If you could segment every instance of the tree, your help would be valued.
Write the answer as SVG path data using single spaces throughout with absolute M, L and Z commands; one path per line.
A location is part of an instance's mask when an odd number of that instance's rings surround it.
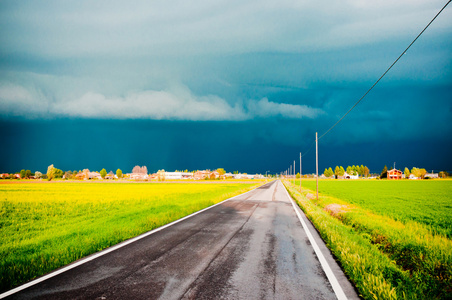
M 343 176 L 345 173 L 345 171 L 343 167 L 342 166 L 338 167 L 340 166 L 336 166 L 334 173 L 334 175 L 338 176 L 336 177 L 341 176 Z
M 55 168 L 54 177 L 55 178 L 62 178 L 64 174 L 64 173 L 61 169 Z
M 366 166 L 364 166 L 363 173 L 363 174 L 366 178 L 370 173 L 370 171 L 368 167 Z
M 380 179 L 387 178 L 387 173 L 388 169 L 387 171 L 387 166 L 385 165 L 380 175 Z
M 327 177 L 331 177 L 335 174 L 334 173 L 331 167 L 330 168 L 329 166 L 328 171 L 329 176 Z
M 349 166 L 346 168 L 346 172 L 351 175 L 353 171 L 351 166 Z
M 405 166 L 404 172 L 405 178 L 409 178 L 410 174 L 411 174 L 409 169 L 406 167 Z
M 439 177 L 442 178 L 447 178 L 449 175 L 450 174 L 446 171 L 443 171 L 439 172 Z
M 348 166 L 346 170 L 346 172 L 350 175 L 357 175 L 358 173 L 358 168 L 354 165 L 352 166 Z
M 90 173 L 89 169 L 83 169 L 83 171 L 82 171 L 86 180 L 89 180 L 89 171 Z
M 226 172 L 224 168 L 218 168 L 217 171 L 218 172 L 220 176 L 226 174 Z
M 42 177 L 42 173 L 38 171 L 35 171 L 35 177 L 36 179 L 40 179 Z
M 358 169 L 358 175 L 363 176 L 364 174 L 364 167 L 362 164 Z
M 105 168 L 103 168 L 100 172 L 100 174 L 102 178 L 103 180 L 107 174 L 107 172 Z
M 19 174 L 20 174 L 20 177 L 21 179 L 25 179 L 26 177 L 26 170 L 22 169 Z
M 138 166 L 138 165 L 133 168 L 132 173 L 137 174 L 145 174 L 149 173 L 147 171 L 147 167 L 145 166 L 139 167 L 141 166 Z
M 296 179 L 299 179 L 301 177 L 299 171 L 296 175 Z
M 73 174 L 72 171 L 68 170 L 70 171 L 67 171 L 65 172 L 63 177 L 67 180 L 71 178 L 72 178 Z
M 47 180 L 50 181 L 54 178 L 55 174 L 55 169 L 53 164 L 52 163 L 49 167 L 48 165 L 47 174 L 46 172 L 47 178 Z
M 424 179 L 424 178 L 427 173 L 426 169 L 423 168 L 419 170 L 420 172 L 420 178 L 423 179 Z
M 325 177 L 331 177 L 333 174 L 333 170 L 332 172 L 331 166 L 328 170 L 326 167 L 324 172 L 325 173 L 323 173 Z
M 411 175 L 412 173 L 415 177 L 419 178 L 421 177 L 421 173 L 419 168 L 413 167 L 411 171 Z
M 116 175 L 118 178 L 122 178 L 123 176 L 122 170 L 121 169 L 117 169 L 116 171 Z

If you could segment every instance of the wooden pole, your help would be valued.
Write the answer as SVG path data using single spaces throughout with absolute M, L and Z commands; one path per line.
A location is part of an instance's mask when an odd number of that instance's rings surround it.
M 302 156 L 300 151 L 300 191 L 301 193 L 302 184 L 301 186 L 302 174 Z
M 316 196 L 318 202 L 318 134 L 316 131 Z

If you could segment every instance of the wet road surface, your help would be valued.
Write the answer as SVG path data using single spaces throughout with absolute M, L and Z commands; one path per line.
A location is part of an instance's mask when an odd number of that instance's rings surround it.
M 284 187 L 280 181 L 274 181 L 254 190 L 234 198 L 102 256 L 98 257 L 12 295 L 8 298 L 15 299 L 336 299 L 337 297 L 300 222 Z M 350 299 L 358 299 L 354 289 L 335 262 L 313 228 L 311 224 L 306 220 L 345 294 Z

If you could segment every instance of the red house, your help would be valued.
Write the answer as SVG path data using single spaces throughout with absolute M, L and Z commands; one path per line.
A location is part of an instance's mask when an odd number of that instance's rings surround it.
M 399 170 L 395 169 L 394 169 L 387 171 L 387 178 L 391 180 L 395 180 L 402 179 L 402 176 L 403 172 Z

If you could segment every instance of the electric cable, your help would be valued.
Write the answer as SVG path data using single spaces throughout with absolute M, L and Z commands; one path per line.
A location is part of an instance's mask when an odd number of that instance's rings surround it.
M 442 12 L 452 0 L 449 0 L 443 7 L 427 25 L 417 36 L 402 53 L 380 77 L 367 91 L 342 117 L 331 127 L 324 133 L 319 137 L 318 136 L 318 140 L 319 140 L 328 133 L 346 117 L 366 96 L 379 82 L 390 70 L 400 59 L 416 41 Z
M 332 126 L 325 132 L 317 138 L 317 142 L 319 140 L 331 131 L 335 127 L 354 109 L 369 93 L 380 81 L 392 68 L 401 58 L 418 39 L 434 21 L 442 12 L 449 4 L 452 0 L 449 0 L 433 18 L 416 37 L 409 45 L 399 56 L 390 66 L 378 79 L 366 92 L 340 119 Z M 302 157 L 308 153 L 312 148 L 316 141 L 315 139 L 314 141 L 305 153 L 302 154 Z

